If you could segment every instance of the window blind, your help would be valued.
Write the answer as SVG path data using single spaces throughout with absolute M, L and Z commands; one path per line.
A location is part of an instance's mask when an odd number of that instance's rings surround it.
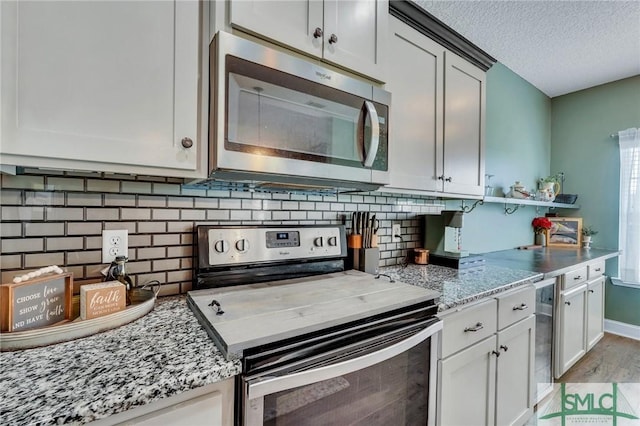
M 618 132 L 620 148 L 620 202 L 619 225 L 619 247 L 621 254 L 619 261 L 619 278 L 626 285 L 640 286 L 640 129 L 632 128 Z

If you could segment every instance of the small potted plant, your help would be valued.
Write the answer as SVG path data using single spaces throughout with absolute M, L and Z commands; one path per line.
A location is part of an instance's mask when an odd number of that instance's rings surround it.
M 590 226 L 586 226 L 582 228 L 582 244 L 583 248 L 590 248 L 592 237 L 598 233 L 599 232 L 592 227 Z
M 535 244 L 537 245 L 546 246 L 546 234 L 547 230 L 551 229 L 552 223 L 548 218 L 544 217 L 537 217 L 532 220 L 532 225 L 534 229 L 535 237 Z

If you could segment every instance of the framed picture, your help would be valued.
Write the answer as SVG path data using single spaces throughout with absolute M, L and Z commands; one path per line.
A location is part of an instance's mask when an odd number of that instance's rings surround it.
M 564 217 L 548 217 L 552 224 L 551 229 L 547 230 L 547 246 L 568 247 L 581 248 L 582 230 L 582 218 Z

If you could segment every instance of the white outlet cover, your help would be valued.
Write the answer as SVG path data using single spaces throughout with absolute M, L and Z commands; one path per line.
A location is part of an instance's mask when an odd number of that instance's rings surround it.
M 128 256 L 128 230 L 102 230 L 102 263 L 111 263 L 118 256 Z
M 401 235 L 401 225 L 399 224 L 393 224 L 392 227 L 392 237 L 393 241 L 400 241 L 401 239 L 396 237 L 396 235 Z

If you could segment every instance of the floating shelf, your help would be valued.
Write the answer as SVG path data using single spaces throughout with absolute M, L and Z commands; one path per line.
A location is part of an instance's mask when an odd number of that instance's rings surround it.
M 538 201 L 537 200 L 523 199 L 504 197 L 495 197 L 485 196 L 482 202 L 489 203 L 500 203 L 505 205 L 505 214 L 513 214 L 521 205 L 527 205 L 539 207 L 551 208 L 574 209 L 579 209 L 580 205 L 562 203 Z M 514 205 L 517 207 L 510 209 L 506 207 L 507 204 Z

